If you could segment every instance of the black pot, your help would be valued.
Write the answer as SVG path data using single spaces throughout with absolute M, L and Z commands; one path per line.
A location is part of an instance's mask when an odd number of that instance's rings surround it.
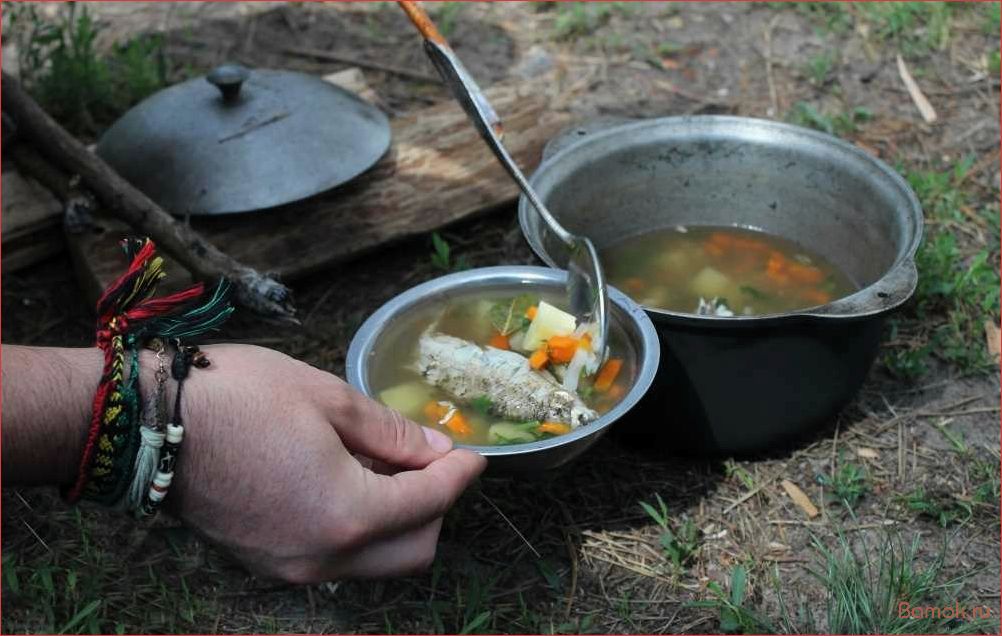
M 661 369 L 645 401 L 645 416 L 632 419 L 633 433 L 665 443 L 684 453 L 743 454 L 765 451 L 800 437 L 827 423 L 856 394 L 876 356 L 884 316 L 912 296 L 918 279 L 913 259 L 922 235 L 922 210 L 907 183 L 887 165 L 850 144 L 830 136 L 786 124 L 738 117 L 696 116 L 598 125 L 571 130 L 552 142 L 531 182 L 559 222 L 572 233 L 587 235 L 599 248 L 653 229 L 683 225 L 737 225 L 788 238 L 835 263 L 859 285 L 859 291 L 828 304 L 783 314 L 726 317 L 694 315 L 645 307 L 658 330 L 662 348 Z M 547 233 L 530 203 L 523 198 L 519 204 L 520 225 L 533 250 L 549 265 L 559 267 L 567 261 L 561 244 Z

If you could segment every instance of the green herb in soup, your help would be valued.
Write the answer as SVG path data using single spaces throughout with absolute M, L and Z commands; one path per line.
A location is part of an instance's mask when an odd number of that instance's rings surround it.
M 494 445 L 526 443 L 561 435 L 597 419 L 622 399 L 633 380 L 635 361 L 628 352 L 624 335 L 611 324 L 608 354 L 603 360 L 592 347 L 595 325 L 581 324 L 561 308 L 557 298 L 551 295 L 510 293 L 487 297 L 471 295 L 447 300 L 443 306 L 421 308 L 389 328 L 372 355 L 370 381 L 378 400 L 409 418 L 450 435 L 457 442 L 475 445 Z
M 845 274 L 819 255 L 811 253 L 791 241 L 760 232 L 734 227 L 694 226 L 660 230 L 622 241 L 603 250 L 601 257 L 609 282 L 645 306 L 683 312 L 723 315 L 750 315 L 780 313 L 824 304 L 853 292 L 857 288 Z

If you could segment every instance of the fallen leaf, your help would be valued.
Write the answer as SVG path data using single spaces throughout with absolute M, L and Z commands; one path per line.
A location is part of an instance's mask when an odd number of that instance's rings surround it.
M 860 447 L 855 450 L 858 457 L 869 459 L 879 459 L 879 452 L 874 449 L 866 447 Z
M 1002 356 L 1002 332 L 998 326 L 991 321 L 985 321 L 984 326 L 989 354 L 998 365 Z
M 785 479 L 781 481 L 782 487 L 790 497 L 803 511 L 810 520 L 816 517 L 819 513 L 818 509 L 814 506 L 807 495 L 795 484 Z
M 681 65 L 678 61 L 671 58 L 663 58 L 661 61 L 662 66 L 666 69 L 675 70 L 681 67 Z
M 934 123 L 937 119 L 937 115 L 935 110 L 922 92 L 910 73 L 902 57 L 899 53 L 897 56 L 897 65 L 900 76 L 908 92 L 926 123 Z

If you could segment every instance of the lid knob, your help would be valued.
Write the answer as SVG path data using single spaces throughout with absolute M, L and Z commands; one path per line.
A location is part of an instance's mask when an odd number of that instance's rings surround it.
M 249 71 L 246 67 L 236 64 L 227 64 L 214 68 L 205 79 L 220 89 L 224 102 L 232 102 L 236 100 L 239 94 L 242 83 L 249 77 Z

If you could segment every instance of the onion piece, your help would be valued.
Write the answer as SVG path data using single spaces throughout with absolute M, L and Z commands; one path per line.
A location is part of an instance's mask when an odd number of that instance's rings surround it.
M 584 349 L 579 348 L 575 353 L 568 365 L 562 383 L 563 389 L 576 393 L 582 370 L 588 362 L 589 357 L 594 357 L 594 355 Z

